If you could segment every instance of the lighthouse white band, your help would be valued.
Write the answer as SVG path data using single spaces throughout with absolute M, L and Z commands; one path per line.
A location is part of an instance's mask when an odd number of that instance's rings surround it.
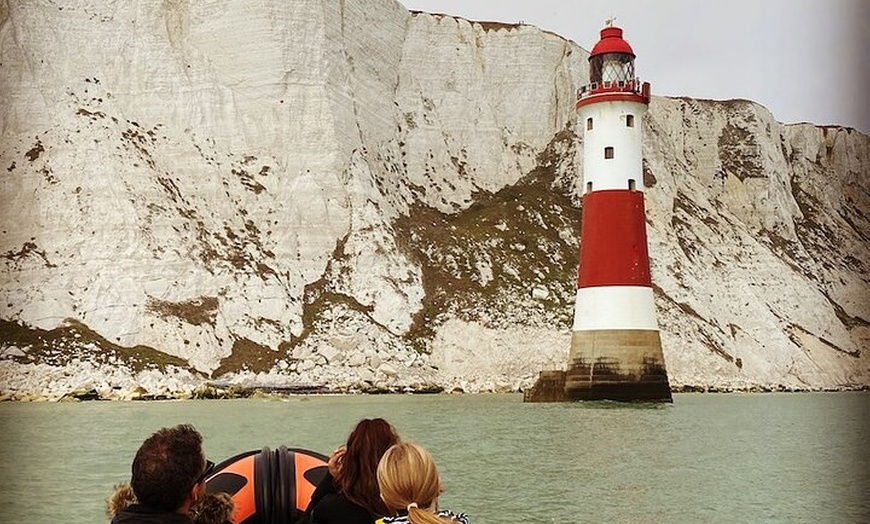
M 617 101 L 619 102 L 598 102 L 581 108 L 579 124 L 583 126 L 584 132 L 583 162 L 584 168 L 584 185 L 588 188 L 590 182 L 593 191 L 608 189 L 629 189 L 629 180 L 635 180 L 634 190 L 643 190 L 642 147 L 642 118 L 647 109 L 645 104 L 637 102 Z M 633 127 L 626 126 L 626 120 L 629 115 L 633 117 Z M 605 155 L 605 148 L 611 149 L 612 155 L 609 159 Z M 588 120 L 591 120 L 592 129 L 588 129 Z
M 575 305 L 573 331 L 599 330 L 606 329 L 636 329 L 659 330 L 655 312 L 654 296 L 652 288 L 637 286 L 601 286 L 595 287 L 581 288 L 577 290 Z

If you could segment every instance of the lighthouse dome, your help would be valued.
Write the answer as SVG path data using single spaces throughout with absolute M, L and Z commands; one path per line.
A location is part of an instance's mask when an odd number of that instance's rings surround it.
M 627 41 L 623 39 L 623 29 L 613 26 L 604 27 L 600 32 L 600 39 L 593 48 L 590 54 L 590 60 L 594 57 L 599 55 L 611 53 L 621 53 L 631 55 L 633 58 L 635 55 L 631 47 Z

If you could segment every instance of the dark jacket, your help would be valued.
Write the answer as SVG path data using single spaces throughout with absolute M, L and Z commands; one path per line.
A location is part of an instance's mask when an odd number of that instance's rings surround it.
M 331 475 L 327 473 L 323 480 L 319 483 L 314 492 L 305 513 L 296 524 L 373 524 L 378 516 L 371 515 L 367 509 L 349 500 L 339 489 Z
M 116 513 L 111 522 L 113 524 L 195 524 L 188 516 L 177 513 L 160 511 L 138 504 L 133 504 Z
M 106 502 L 106 513 L 111 520 L 112 524 L 230 524 L 234 510 L 234 503 L 231 496 L 225 493 L 210 493 L 201 498 L 191 507 L 190 516 L 160 511 L 139 504 L 135 495 L 129 484 L 121 484 L 116 486 L 112 495 Z

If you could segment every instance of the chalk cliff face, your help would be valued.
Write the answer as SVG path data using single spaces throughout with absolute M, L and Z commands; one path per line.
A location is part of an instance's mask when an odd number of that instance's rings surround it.
M 55 396 L 81 386 L 106 393 L 140 384 L 175 392 L 204 378 L 278 385 L 321 384 L 336 388 L 409 387 L 515 390 L 530 385 L 539 370 L 565 367 L 577 266 L 582 146 L 574 127 L 573 93 L 586 81 L 586 51 L 566 39 L 530 26 L 511 26 L 409 12 L 393 0 L 222 0 L 142 2 L 0 0 L 0 328 L 0 391 L 43 391 Z M 650 250 L 665 357 L 672 383 L 678 386 L 830 388 L 870 384 L 868 270 L 870 138 L 851 129 L 779 124 L 765 108 L 750 102 L 654 98 L 645 125 L 644 156 Z

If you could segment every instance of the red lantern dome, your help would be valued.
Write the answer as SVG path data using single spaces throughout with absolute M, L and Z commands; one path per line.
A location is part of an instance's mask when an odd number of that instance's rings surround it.
M 600 32 L 600 40 L 593 48 L 590 55 L 590 60 L 595 56 L 607 53 L 621 53 L 631 55 L 631 57 L 636 57 L 629 43 L 623 39 L 623 29 L 613 26 L 604 27 Z

